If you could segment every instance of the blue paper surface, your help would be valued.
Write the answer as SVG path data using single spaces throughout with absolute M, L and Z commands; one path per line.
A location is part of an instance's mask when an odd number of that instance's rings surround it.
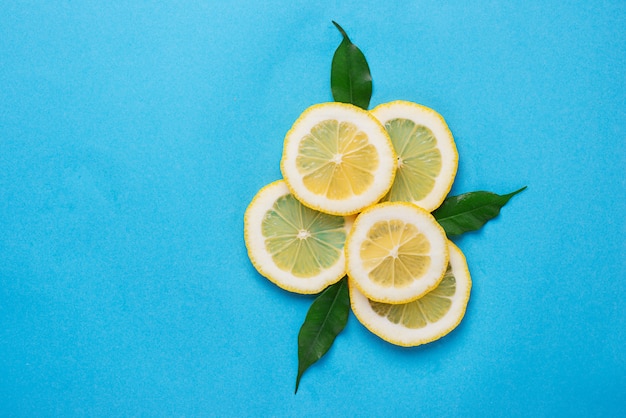
M 623 416 L 626 406 L 626 197 L 626 4 L 622 1 L 435 2 L 292 2 L 277 0 L 266 2 L 43 2 L 2 2 L 0 21 L 0 415 L 10 417 L 63 416 Z M 400 98 L 433 107 L 447 119 L 460 153 L 459 169 L 452 194 L 484 189 L 503 194 L 527 185 L 486 228 L 455 240 L 467 257 L 474 284 L 465 320 L 454 332 L 437 342 L 412 349 L 395 347 L 370 334 L 352 315 L 327 356 L 304 373 L 298 394 L 293 394 L 297 369 L 297 333 L 313 298 L 284 292 L 259 275 L 249 263 L 243 241 L 243 212 L 258 189 L 279 178 L 283 136 L 301 112 L 310 105 L 332 100 L 329 83 L 331 57 L 342 38 L 330 21 L 338 21 L 368 58 L 374 82 L 372 106 Z

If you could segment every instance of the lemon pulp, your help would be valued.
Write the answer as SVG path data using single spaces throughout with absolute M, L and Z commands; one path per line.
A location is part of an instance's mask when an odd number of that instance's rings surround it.
M 290 194 L 277 198 L 273 206 L 266 214 L 262 222 L 262 232 L 267 250 L 274 262 L 280 269 L 291 272 L 294 276 L 303 278 L 315 276 L 324 270 L 329 268 L 335 264 L 342 254 L 344 243 L 346 239 L 345 222 L 344 218 L 325 214 L 304 206 Z
M 456 289 L 456 280 L 449 265 L 440 284 L 434 289 L 419 299 L 405 304 L 389 304 L 368 300 L 373 311 L 380 316 L 386 318 L 390 321 L 396 324 L 401 324 L 407 328 L 414 329 L 424 328 L 430 323 L 436 322 L 445 316 L 450 309 Z
M 390 220 L 376 222 L 367 233 L 367 237 L 361 245 L 360 254 L 363 261 L 363 266 L 367 271 L 371 280 L 384 287 L 392 287 L 400 288 L 410 285 L 416 277 L 422 277 L 430 265 L 430 244 L 428 240 L 414 225 L 408 224 L 400 220 Z
M 315 194 L 324 195 L 331 199 L 346 199 L 354 195 L 359 195 L 369 188 L 374 181 L 374 174 L 379 165 L 378 153 L 375 147 L 370 143 L 367 135 L 356 127 L 353 123 L 329 119 L 316 124 L 300 143 L 296 162 L 296 166 L 301 175 L 304 185 Z
M 385 127 L 390 137 L 398 157 L 397 164 L 396 178 L 389 192 L 382 200 L 389 201 L 419 201 L 428 196 L 435 186 L 435 180 L 441 171 L 442 165 L 442 158 L 441 153 L 437 146 L 437 140 L 434 134 L 428 127 L 418 124 L 408 119 L 398 118 L 385 122 Z

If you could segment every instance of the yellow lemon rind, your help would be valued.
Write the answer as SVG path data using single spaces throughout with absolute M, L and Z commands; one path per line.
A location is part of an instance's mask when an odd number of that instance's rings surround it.
M 405 202 L 384 202 L 372 206 L 360 213 L 354 222 L 345 244 L 344 248 L 346 255 L 346 268 L 347 274 L 353 284 L 368 298 L 379 302 L 390 303 L 406 303 L 419 298 L 437 286 L 444 276 L 448 264 L 449 252 L 446 235 L 443 229 L 430 213 L 413 204 Z M 360 249 L 370 229 L 376 222 L 396 219 L 413 224 L 428 237 L 431 247 L 431 263 L 426 273 L 408 286 L 398 288 L 394 287 L 384 287 L 376 284 L 369 277 L 360 260 Z
M 465 314 L 470 295 L 472 284 L 471 278 L 465 257 L 459 248 L 449 241 L 450 262 L 456 283 L 456 290 L 450 307 L 447 313 L 437 321 L 419 329 L 410 329 L 399 324 L 394 323 L 385 317 L 378 315 L 372 308 L 366 296 L 362 294 L 353 282 L 349 281 L 349 286 L 351 305 L 353 311 L 358 320 L 370 331 L 385 341 L 399 346 L 410 347 L 425 344 L 441 338 L 453 331 L 461 322 Z
M 453 136 L 443 116 L 431 108 L 412 102 L 398 100 L 378 105 L 370 111 L 380 122 L 383 126 L 390 120 L 398 118 L 410 120 L 416 124 L 425 126 L 432 131 L 437 140 L 437 145 L 442 155 L 442 168 L 435 181 L 435 185 L 428 195 L 419 200 L 415 200 L 411 202 L 431 212 L 439 207 L 450 191 L 457 173 L 459 156 Z
M 318 211 L 339 216 L 355 215 L 365 208 L 381 200 L 391 188 L 396 172 L 397 158 L 390 139 L 385 129 L 371 113 L 353 105 L 345 103 L 330 102 L 312 105 L 302 113 L 285 136 L 280 168 L 284 178 L 292 194 L 303 204 Z M 373 173 L 373 182 L 366 192 L 353 196 L 349 199 L 331 199 L 325 196 L 313 193 L 305 185 L 296 165 L 300 141 L 316 124 L 329 119 L 352 123 L 369 135 L 370 143 L 376 148 L 379 159 L 379 168 Z
M 274 263 L 271 255 L 267 250 L 262 232 L 262 223 L 265 215 L 273 206 L 277 199 L 290 193 L 286 183 L 282 180 L 278 180 L 263 187 L 254 197 L 246 210 L 244 217 L 244 241 L 252 264 L 260 274 L 279 287 L 288 291 L 301 294 L 315 294 L 320 292 L 328 286 L 337 282 L 345 275 L 345 254 L 342 250 L 337 260 L 331 267 L 322 271 L 316 276 L 304 278 L 297 277 L 287 271 L 281 269 Z M 344 217 L 345 221 L 344 227 L 347 235 L 351 228 L 353 217 Z

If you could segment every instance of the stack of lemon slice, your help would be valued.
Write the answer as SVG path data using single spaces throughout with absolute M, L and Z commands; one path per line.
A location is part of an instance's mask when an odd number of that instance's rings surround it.
M 450 190 L 457 170 L 458 156 L 453 138 L 443 118 L 434 110 L 410 102 L 394 101 L 367 111 L 344 103 L 325 103 L 310 107 L 296 121 L 285 137 L 281 168 L 284 179 L 262 188 L 249 205 L 244 218 L 244 236 L 250 259 L 259 272 L 281 288 L 298 293 L 318 293 L 347 274 L 353 312 L 366 327 L 384 340 L 403 346 L 415 346 L 438 339 L 456 327 L 463 317 L 469 297 L 471 281 L 465 258 L 459 249 L 447 239 L 445 232 L 430 213 L 440 205 Z

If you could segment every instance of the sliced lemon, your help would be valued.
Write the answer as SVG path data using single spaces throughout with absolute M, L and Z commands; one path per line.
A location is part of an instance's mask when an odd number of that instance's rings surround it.
M 267 185 L 258 192 L 246 210 L 244 217 L 244 237 L 250 260 L 259 273 L 283 289 L 298 293 L 311 294 L 320 292 L 327 286 L 336 282 L 345 275 L 345 258 L 343 249 L 347 235 L 352 224 L 352 218 L 325 214 L 302 205 L 290 192 L 284 181 L 280 180 Z
M 417 300 L 404 304 L 389 304 L 372 301 L 362 294 L 354 284 L 349 281 L 349 285 L 351 304 L 354 314 L 365 327 L 381 338 L 393 344 L 404 346 L 415 346 L 437 340 L 452 331 L 461 321 L 465 313 L 469 298 L 472 283 L 466 260 L 462 252 L 453 244 L 449 241 L 449 264 L 442 280 L 437 287 Z
M 448 252 L 447 239 L 444 231 L 431 214 L 415 205 L 404 202 L 387 202 L 371 206 L 359 215 L 353 225 L 345 245 L 347 267 L 347 273 L 350 279 L 368 298 L 384 303 L 403 303 L 414 300 L 434 288 L 442 278 L 448 262 Z
M 414 203 L 430 212 L 439 207 L 451 189 L 458 168 L 458 153 L 451 133 L 443 117 L 434 110 L 421 105 L 405 101 L 395 101 L 375 107 L 371 112 L 385 127 L 390 137 L 397 155 L 397 173 L 390 191 L 382 200 L 387 201 L 404 201 Z
M 348 215 L 357 213 L 366 207 L 378 202 L 389 190 L 392 184 L 396 169 L 396 157 L 390 139 L 383 126 L 368 112 L 353 105 L 342 103 L 325 103 L 312 106 L 303 112 L 286 135 L 281 163 L 283 176 L 293 194 L 305 205 L 323 212 L 338 215 Z

